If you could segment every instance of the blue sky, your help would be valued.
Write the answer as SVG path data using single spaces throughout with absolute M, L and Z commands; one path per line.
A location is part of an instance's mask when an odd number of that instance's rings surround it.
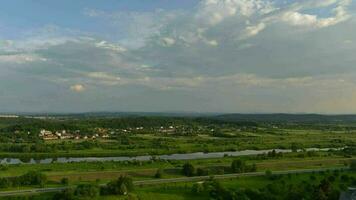
M 18 0 L 3 0 L 0 9 L 0 112 L 76 112 L 99 111 L 144 111 L 239 112 L 283 112 L 356 113 L 356 59 L 354 55 L 356 48 L 356 34 L 355 3 L 351 0 L 307 0 L 301 1 L 287 0 L 119 0 L 80 0 L 76 1 Z
M 29 29 L 40 28 L 49 24 L 83 31 L 94 32 L 101 32 L 97 28 L 102 26 L 99 21 L 95 21 L 82 14 L 87 9 L 97 9 L 106 12 L 115 12 L 119 11 L 132 12 L 151 12 L 160 9 L 170 10 L 181 9 L 191 9 L 196 5 L 196 1 L 186 0 L 133 0 L 127 1 L 108 0 L 104 2 L 96 0 L 80 0 L 72 1 L 68 0 L 58 1 L 36 0 L 16 0 L 12 1 L 3 1 L 0 10 L 0 15 L 1 21 L 5 22 L 9 29 L 0 34 L 10 37 L 16 37 L 19 31 Z

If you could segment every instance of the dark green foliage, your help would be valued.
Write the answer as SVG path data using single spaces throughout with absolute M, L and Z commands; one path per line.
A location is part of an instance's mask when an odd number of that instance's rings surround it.
M 198 168 L 196 172 L 196 175 L 199 176 L 205 176 L 209 175 L 209 170 L 207 169 L 202 168 Z
M 202 188 L 199 184 L 194 184 L 192 187 L 192 192 L 197 194 L 204 193 L 209 193 L 210 199 L 219 200 L 339 200 L 340 191 L 338 188 L 326 179 L 322 179 L 320 182 L 312 183 L 308 181 L 294 182 L 285 182 L 285 180 L 276 180 L 269 184 L 261 188 L 258 189 L 230 188 L 225 187 L 219 182 L 215 180 L 211 180 L 204 183 Z M 343 188 L 347 188 L 344 185 Z
M 350 169 L 354 171 L 356 171 L 356 160 L 352 160 L 350 164 Z
M 53 197 L 52 199 L 55 200 L 73 200 L 77 199 L 77 198 L 74 193 L 74 190 L 72 189 L 67 189 L 62 192 L 56 193 Z
M 203 193 L 205 189 L 204 188 L 203 184 L 199 183 L 194 183 L 196 184 L 193 184 L 192 188 L 192 192 L 198 194 Z
M 69 183 L 69 179 L 64 177 L 64 178 L 61 179 L 61 184 L 64 185 L 68 185 Z
M 19 186 L 44 186 L 47 180 L 47 177 L 43 174 L 39 172 L 31 171 L 19 177 L 0 178 L 0 188 L 14 187 Z
M 132 191 L 133 191 L 134 187 L 133 182 L 131 178 L 127 176 L 120 176 L 117 180 L 109 182 L 106 186 L 101 187 L 101 194 L 104 195 L 125 195 Z
M 240 159 L 236 159 L 238 160 L 234 160 L 231 165 L 231 168 L 232 172 L 237 173 L 243 173 L 245 170 L 246 165 L 244 161 Z
M 194 176 L 195 172 L 195 169 L 193 165 L 189 163 L 185 163 L 183 166 L 182 173 L 183 171 L 183 175 L 187 176 L 191 177 L 189 176 Z
M 162 178 L 163 174 L 163 173 L 161 169 L 158 169 L 155 174 L 154 177 L 157 178 Z
M 273 175 L 271 170 L 266 170 L 265 172 L 265 176 L 270 179 L 271 179 Z
M 74 191 L 74 195 L 78 197 L 89 197 L 91 198 L 99 196 L 99 187 L 95 185 L 89 184 L 80 184 L 82 185 L 78 185 Z

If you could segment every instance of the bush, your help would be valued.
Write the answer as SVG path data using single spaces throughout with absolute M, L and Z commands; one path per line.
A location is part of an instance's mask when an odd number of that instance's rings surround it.
M 352 160 L 350 164 L 350 168 L 352 171 L 356 171 L 356 160 Z
M 265 176 L 270 179 L 271 179 L 273 175 L 271 170 L 266 170 L 265 172 Z
M 231 168 L 232 172 L 237 173 L 243 173 L 245 170 L 245 166 L 246 168 L 245 162 L 243 160 L 237 159 L 239 160 L 234 160 L 231 165 Z
M 88 197 L 93 198 L 99 196 L 99 189 L 96 185 L 86 184 L 82 184 L 77 186 L 74 192 L 75 195 L 79 197 Z
M 129 193 L 127 192 L 133 191 L 134 187 L 133 182 L 131 178 L 127 176 L 120 176 L 117 180 L 109 182 L 107 185 L 101 188 L 101 194 L 106 195 L 125 195 Z
M 53 200 L 74 200 L 78 198 L 75 198 L 74 191 L 73 189 L 67 189 L 62 192 L 58 193 L 57 193 L 53 196 Z
M 205 176 L 209 175 L 209 171 L 206 169 L 202 168 L 198 168 L 197 171 L 197 176 Z
M 183 170 L 182 170 L 184 175 L 187 176 L 194 176 L 195 172 L 195 169 L 193 165 L 189 163 L 185 163 L 183 166 Z
M 39 172 L 32 171 L 25 174 L 26 175 L 21 176 L 21 180 L 24 184 L 25 185 L 44 185 L 47 179 L 47 177 L 43 174 Z
M 69 183 L 69 182 L 68 178 L 62 178 L 60 182 L 61 182 L 62 185 L 68 185 Z
M 341 177 L 341 180 L 344 182 L 348 182 L 349 180 L 349 176 L 345 174 L 344 173 Z
M 203 184 L 197 183 L 195 183 L 192 187 L 192 192 L 198 194 L 202 193 L 203 191 L 204 193 L 204 188 Z
M 162 178 L 162 170 L 160 169 L 158 169 L 155 174 L 154 177 L 157 178 Z

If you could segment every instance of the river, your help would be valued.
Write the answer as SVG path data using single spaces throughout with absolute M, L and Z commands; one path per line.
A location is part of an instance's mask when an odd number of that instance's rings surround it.
M 116 161 L 150 161 L 153 157 L 157 159 L 168 160 L 189 160 L 196 159 L 217 158 L 221 158 L 227 156 L 239 156 L 258 155 L 265 154 L 269 152 L 273 151 L 273 149 L 267 150 L 251 150 L 235 151 L 217 152 L 205 153 L 201 152 L 180 154 L 161 155 L 151 156 L 150 155 L 146 156 L 139 156 L 127 157 L 123 156 L 111 157 L 70 157 L 68 158 L 64 157 L 54 158 L 36 159 L 32 158 L 25 161 L 23 159 L 15 158 L 6 158 L 0 159 L 0 164 L 6 164 L 10 165 L 15 164 L 48 164 L 54 162 L 59 163 L 82 162 L 93 162 Z M 340 150 L 344 148 L 308 148 L 304 151 L 319 151 Z M 289 153 L 293 151 L 289 149 L 274 149 L 278 153 Z M 297 151 L 302 151 L 301 149 Z

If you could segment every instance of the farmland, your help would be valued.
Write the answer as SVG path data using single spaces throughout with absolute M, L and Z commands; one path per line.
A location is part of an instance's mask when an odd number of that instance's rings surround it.
M 111 188 L 112 181 L 125 177 L 130 177 L 130 181 L 166 180 L 187 177 L 196 177 L 251 173 L 263 174 L 269 172 L 301 170 L 300 175 L 292 175 L 293 179 L 285 175 L 277 179 L 292 185 L 297 185 L 309 178 L 310 173 L 302 173 L 305 170 L 318 170 L 337 169 L 348 176 L 350 180 L 354 177 L 353 164 L 355 159 L 356 129 L 352 121 L 319 120 L 312 123 L 308 121 L 259 121 L 233 121 L 230 116 L 226 119 L 211 117 L 122 117 L 118 118 L 76 117 L 65 117 L 61 116 L 46 119 L 24 118 L 0 119 L 0 132 L 1 136 L 0 155 L 2 162 L 0 166 L 0 191 L 14 191 L 35 188 L 53 188 L 69 187 L 78 190 L 87 189 L 99 195 L 107 194 L 105 187 Z M 170 183 L 137 187 L 127 195 L 103 195 L 99 199 L 125 199 L 129 198 L 148 199 L 155 197 L 163 199 L 208 199 L 211 194 L 210 189 L 205 189 L 198 195 L 192 191 L 197 183 L 191 181 L 184 183 Z M 204 182 L 223 188 L 224 195 L 235 195 L 235 193 L 244 193 L 254 185 L 259 186 L 253 189 L 263 193 L 269 184 L 277 181 L 263 177 L 246 177 Z M 331 183 L 338 188 L 338 194 L 354 184 L 350 181 L 346 185 L 336 182 Z M 35 198 L 50 199 L 62 193 L 50 194 L 35 195 Z M 258 154 L 237 154 L 245 150 L 265 150 Z M 169 155 L 177 153 L 181 156 L 174 159 L 162 159 L 159 155 Z M 325 174 L 313 173 L 315 177 L 314 184 L 323 179 Z M 102 158 L 119 156 L 124 160 L 102 160 Z M 188 153 L 202 152 L 201 157 L 189 157 Z M 207 156 L 213 152 L 221 152 L 223 156 L 213 157 Z M 26 183 L 20 181 L 33 177 L 38 177 Z M 138 156 L 137 159 L 126 159 L 131 156 Z M 141 161 L 140 156 L 149 156 Z M 86 161 L 74 160 L 88 158 Z

